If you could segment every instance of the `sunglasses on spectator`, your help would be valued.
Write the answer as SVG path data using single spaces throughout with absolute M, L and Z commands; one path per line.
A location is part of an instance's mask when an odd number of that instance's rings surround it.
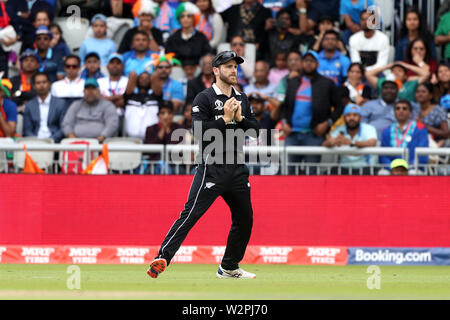
M 65 68 L 71 69 L 70 68 L 74 69 L 79 68 L 79 65 L 71 65 L 67 64 L 66 63 Z
M 169 69 L 172 67 L 170 66 L 158 66 L 157 69 Z
M 232 45 L 230 46 L 245 46 L 245 43 L 241 42 L 235 42 L 230 44 Z

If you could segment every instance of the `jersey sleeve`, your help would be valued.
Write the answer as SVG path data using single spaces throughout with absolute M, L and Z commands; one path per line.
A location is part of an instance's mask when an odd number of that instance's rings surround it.
M 222 117 L 214 120 L 214 115 L 211 108 L 209 100 L 206 93 L 202 92 L 196 96 L 192 104 L 191 112 L 192 118 L 194 135 L 198 138 L 201 133 L 202 137 L 205 131 L 209 129 L 217 129 L 223 131 L 225 130 L 226 126 L 225 122 Z

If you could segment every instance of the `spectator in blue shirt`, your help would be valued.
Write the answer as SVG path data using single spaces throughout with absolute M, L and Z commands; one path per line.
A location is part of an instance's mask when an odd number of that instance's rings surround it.
M 386 147 L 409 148 L 409 164 L 413 164 L 415 159 L 415 147 L 429 147 L 428 132 L 426 126 L 419 122 L 411 120 L 412 110 L 412 106 L 410 102 L 406 100 L 400 100 L 395 103 L 394 111 L 396 122 L 392 124 L 383 130 L 381 138 L 381 146 Z M 395 158 L 395 156 L 386 156 L 384 155 L 379 157 L 380 163 L 385 164 L 388 169 L 390 164 Z M 428 156 L 419 156 L 419 163 L 424 164 L 428 163 Z
M 58 50 L 54 50 L 50 47 L 50 43 L 53 36 L 46 26 L 41 26 L 36 30 L 35 37 L 35 42 L 36 52 L 39 57 L 40 61 L 40 66 L 39 71 L 46 72 L 49 76 L 51 82 L 64 78 L 64 64 L 63 53 Z
M 127 77 L 131 71 L 135 71 L 139 75 L 145 71 L 152 73 L 153 71 L 153 61 L 152 54 L 157 52 L 149 50 L 149 45 L 150 41 L 149 36 L 146 32 L 139 30 L 133 35 L 132 48 L 134 49 L 123 54 L 124 65 L 125 67 L 124 72 Z
M 102 14 L 96 14 L 91 20 L 91 26 L 94 33 L 94 37 L 85 39 L 82 44 L 80 50 L 79 55 L 82 61 L 84 61 L 86 54 L 90 52 L 96 52 L 100 57 L 101 65 L 105 65 L 108 63 L 108 59 L 110 55 L 117 51 L 117 47 L 114 41 L 106 37 L 107 27 L 107 18 Z
M 339 35 L 336 31 L 332 30 L 327 30 L 324 34 L 322 42 L 322 46 L 323 50 L 319 54 L 319 65 L 318 72 L 322 75 L 332 80 L 338 86 L 342 84 L 347 76 L 348 69 L 351 63 L 350 59 L 342 54 L 339 50 L 338 46 L 339 40 Z

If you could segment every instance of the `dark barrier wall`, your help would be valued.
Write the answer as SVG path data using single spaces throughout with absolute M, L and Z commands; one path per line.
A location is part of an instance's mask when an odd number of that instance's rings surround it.
M 411 247 L 450 247 L 450 177 L 330 177 L 282 176 L 276 177 L 250 176 L 254 211 L 254 227 L 250 245 L 298 246 Z M 33 245 L 159 245 L 168 230 L 183 208 L 193 176 L 122 176 L 6 175 L 0 176 L 0 244 Z M 185 245 L 225 245 L 231 222 L 229 211 L 223 200 L 219 198 L 186 238 Z

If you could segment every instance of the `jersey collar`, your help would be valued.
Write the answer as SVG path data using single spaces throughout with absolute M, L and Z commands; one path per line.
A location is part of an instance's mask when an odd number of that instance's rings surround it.
M 219 88 L 216 84 L 217 83 L 213 83 L 212 87 L 214 90 L 217 96 L 218 95 L 225 95 Z M 234 91 L 236 95 L 241 95 L 241 94 L 233 85 L 232 88 Z

